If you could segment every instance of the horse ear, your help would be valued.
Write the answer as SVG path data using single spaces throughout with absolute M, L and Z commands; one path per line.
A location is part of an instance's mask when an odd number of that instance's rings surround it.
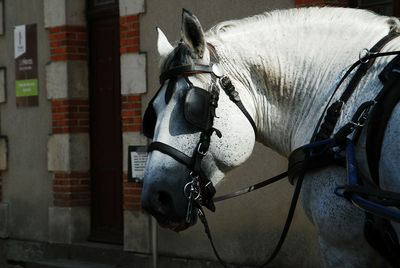
M 199 58 L 203 58 L 205 47 L 205 39 L 203 30 L 201 25 L 199 21 L 196 16 L 195 16 L 190 12 L 183 8 L 182 15 L 182 21 L 181 36 L 184 43 L 188 45 L 194 55 Z
M 173 47 L 170 43 L 165 35 L 160 28 L 157 27 L 158 39 L 157 44 L 158 52 L 160 56 L 160 57 L 165 58 L 172 52 L 173 48 Z

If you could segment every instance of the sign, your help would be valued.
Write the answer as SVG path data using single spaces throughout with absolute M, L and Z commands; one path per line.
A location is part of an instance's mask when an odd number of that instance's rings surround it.
M 147 146 L 128 146 L 128 181 L 134 182 L 138 182 L 143 183 L 144 173 L 148 155 L 147 150 Z
M 29 25 L 23 25 L 15 26 L 14 31 L 14 46 L 15 68 L 16 103 L 17 107 L 32 106 L 38 106 L 38 96 L 39 92 L 38 77 L 38 70 L 37 63 L 38 59 L 37 54 L 37 28 L 36 24 L 31 24 Z

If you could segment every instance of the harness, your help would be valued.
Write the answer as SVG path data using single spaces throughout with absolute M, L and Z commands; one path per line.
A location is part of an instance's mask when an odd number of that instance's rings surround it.
M 336 188 L 335 193 L 339 196 L 343 197 L 365 211 L 366 215 L 364 229 L 365 238 L 371 245 L 376 250 L 394 267 L 400 267 L 400 247 L 397 235 L 390 221 L 400 222 L 400 193 L 382 190 L 379 186 L 379 163 L 382 144 L 386 126 L 394 108 L 400 99 L 400 51 L 378 53 L 386 43 L 400 35 L 396 33 L 390 33 L 383 38 L 357 62 L 352 65 L 340 82 L 334 92 L 335 93 L 351 72 L 358 66 L 357 70 L 339 99 L 328 107 L 324 117 L 321 117 L 313 136 L 312 142 L 293 151 L 289 158 L 289 178 L 292 182 L 298 172 L 306 172 L 314 168 L 318 168 L 333 164 L 345 166 L 347 171 L 347 184 Z M 334 129 L 343 108 L 362 78 L 373 64 L 376 58 L 391 55 L 397 55 L 384 69 L 378 76 L 384 86 L 375 98 L 360 105 L 350 121 L 333 134 Z M 359 175 L 355 155 L 355 146 L 363 128 L 366 128 L 366 151 L 371 179 Z
M 257 134 L 255 123 L 243 104 L 238 93 L 228 77 L 224 75 L 221 69 L 217 63 L 206 65 L 193 64 L 175 67 L 161 74 L 160 81 L 162 85 L 168 81 L 165 97 L 166 104 L 172 95 L 173 89 L 178 77 L 184 77 L 189 89 L 185 97 L 184 114 L 185 120 L 200 131 L 200 138 L 191 157 L 167 144 L 157 141 L 150 143 L 148 151 L 159 151 L 171 157 L 188 168 L 190 174 L 188 180 L 183 189 L 185 195 L 188 199 L 188 206 L 186 220 L 188 224 L 193 222 L 193 212 L 196 208 L 198 215 L 204 226 L 216 257 L 224 267 L 229 267 L 220 257 L 214 245 L 209 227 L 202 206 L 215 211 L 214 203 L 250 192 L 282 179 L 288 176 L 290 181 L 296 184 L 288 214 L 280 239 L 274 251 L 262 267 L 268 265 L 278 253 L 283 244 L 291 224 L 305 174 L 312 169 L 323 167 L 334 164 L 346 166 L 348 183 L 335 189 L 335 193 L 365 210 L 368 214 L 367 219 L 370 223 L 374 221 L 373 215 L 377 215 L 379 219 L 383 218 L 400 222 L 400 213 L 396 208 L 400 208 L 400 194 L 388 191 L 384 191 L 379 188 L 379 178 L 376 177 L 384 131 L 392 110 L 400 99 L 400 90 L 392 90 L 400 80 L 400 51 L 384 52 L 379 52 L 385 44 L 400 35 L 396 33 L 389 33 L 370 50 L 351 66 L 337 86 L 328 103 L 329 104 L 337 91 L 355 68 L 359 67 L 339 99 L 326 108 L 318 123 L 311 142 L 295 150 L 290 154 L 288 171 L 254 185 L 226 195 L 214 198 L 216 190 L 201 168 L 201 163 L 209 148 L 211 137 L 214 133 L 221 139 L 222 133 L 213 127 L 215 111 L 218 106 L 219 92 L 218 83 L 224 91 L 243 113 L 250 123 Z M 360 105 L 350 122 L 346 124 L 333 134 L 337 122 L 343 108 L 360 81 L 377 58 L 392 55 L 399 55 L 381 72 L 380 79 L 385 85 L 376 98 Z M 368 182 L 364 179 L 359 178 L 356 163 L 354 148 L 361 131 L 367 124 L 367 150 L 371 173 L 376 183 Z M 143 119 L 143 131 L 145 136 L 152 139 L 154 135 L 155 124 L 157 120 L 153 105 L 154 100 L 160 93 L 162 86 L 150 102 Z M 208 90 L 193 86 L 188 77 L 198 74 L 211 74 L 212 82 Z M 386 256 L 393 266 L 400 263 L 397 256 Z M 215 53 L 211 53 L 211 62 L 218 62 Z M 392 246 L 400 248 L 397 241 Z M 209 45 L 209 51 L 214 52 L 213 47 Z M 382 122 L 381 115 L 384 114 L 386 119 Z M 376 135 L 378 125 L 381 132 Z M 396 249 L 392 255 L 399 254 Z M 393 235 L 387 238 L 394 239 Z

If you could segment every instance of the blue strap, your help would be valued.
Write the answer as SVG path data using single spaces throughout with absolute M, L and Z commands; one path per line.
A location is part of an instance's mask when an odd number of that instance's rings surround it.
M 343 195 L 353 202 L 357 206 L 371 213 L 379 216 L 393 221 L 400 222 L 400 210 L 392 208 L 387 207 L 379 203 L 379 201 L 373 201 L 368 199 L 367 200 L 368 196 L 364 197 L 357 193 L 348 192 L 344 192 Z M 348 138 L 346 142 L 347 174 L 348 182 L 349 186 L 359 186 L 355 154 L 355 147 L 353 142 Z M 391 193 L 395 195 L 396 193 Z

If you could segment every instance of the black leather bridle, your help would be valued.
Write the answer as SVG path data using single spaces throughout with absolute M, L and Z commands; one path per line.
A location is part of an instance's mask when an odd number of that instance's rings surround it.
M 162 85 L 167 80 L 176 82 L 178 77 L 184 77 L 191 88 L 187 94 L 185 106 L 185 118 L 191 123 L 200 128 L 200 138 L 191 157 L 179 150 L 165 143 L 157 141 L 151 143 L 148 147 L 148 151 L 158 151 L 171 157 L 188 168 L 190 176 L 188 183 L 186 183 L 183 190 L 185 195 L 188 199 L 188 205 L 186 217 L 186 222 L 190 224 L 192 221 L 192 213 L 195 205 L 198 209 L 203 205 L 212 211 L 216 211 L 213 199 L 216 191 L 211 181 L 206 175 L 201 166 L 202 161 L 209 149 L 211 138 L 214 132 L 220 139 L 222 136 L 221 132 L 213 127 L 214 119 L 216 115 L 215 111 L 218 105 L 219 95 L 220 91 L 218 85 L 218 83 L 229 97 L 231 101 L 235 103 L 249 121 L 253 128 L 255 133 L 257 133 L 256 124 L 244 106 L 237 91 L 236 91 L 229 78 L 225 76 L 220 66 L 216 63 L 210 63 L 210 65 L 193 64 L 189 65 L 183 65 L 172 68 L 164 72 L 160 76 L 160 81 Z M 194 87 L 187 77 L 199 74 L 209 74 L 213 77 L 209 89 L 205 89 Z M 208 102 L 208 111 L 205 111 L 203 119 L 197 120 L 190 115 L 191 106 L 195 106 L 198 101 L 204 102 Z M 147 130 L 144 126 L 144 134 L 148 137 L 153 139 L 152 135 L 146 135 L 146 133 L 150 133 L 154 134 L 154 129 Z M 148 120 L 145 110 L 144 123 Z

